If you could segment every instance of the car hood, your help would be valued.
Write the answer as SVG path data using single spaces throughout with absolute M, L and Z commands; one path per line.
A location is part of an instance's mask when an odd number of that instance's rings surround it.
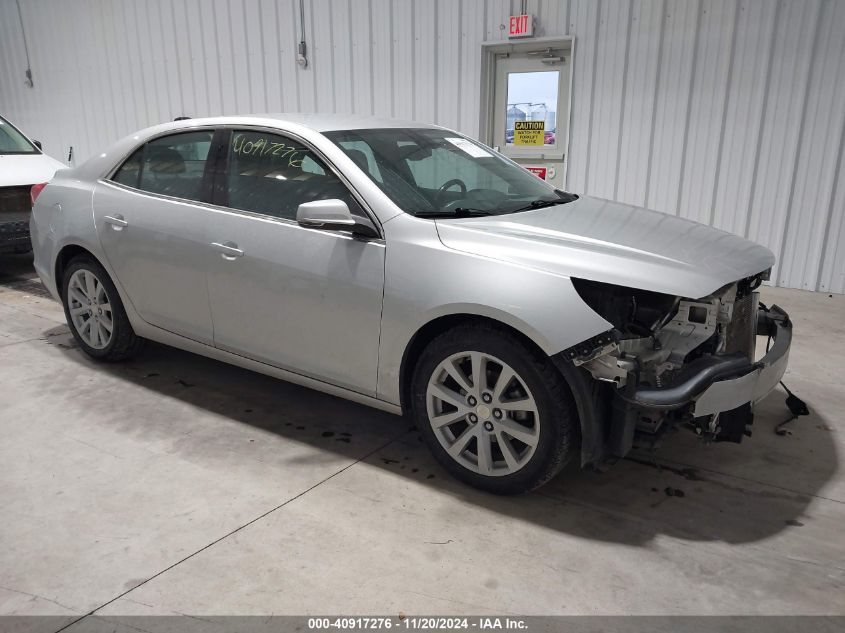
M 446 247 L 480 256 L 503 260 L 562 275 L 692 298 L 705 297 L 728 283 L 768 270 L 776 262 L 773 254 L 766 248 L 732 234 L 682 218 L 646 209 L 589 197 L 582 197 L 573 202 L 546 208 L 500 216 L 437 220 L 437 228 L 441 241 Z
M 0 187 L 29 185 L 47 182 L 51 180 L 57 170 L 67 168 L 64 164 L 44 154 L 0 154 Z

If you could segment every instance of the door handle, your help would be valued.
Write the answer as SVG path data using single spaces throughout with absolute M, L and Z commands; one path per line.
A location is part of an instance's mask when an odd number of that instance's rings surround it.
M 224 259 L 233 260 L 244 255 L 244 251 L 238 248 L 236 243 L 228 242 L 220 243 L 216 242 L 211 244 L 214 249 L 222 255 Z
M 104 216 L 103 221 L 113 226 L 114 230 L 121 230 L 124 228 L 128 227 L 128 223 L 121 214 L 116 214 L 113 216 Z

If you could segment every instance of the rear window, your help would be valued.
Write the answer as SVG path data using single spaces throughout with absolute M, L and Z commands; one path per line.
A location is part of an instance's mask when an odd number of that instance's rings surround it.
M 123 163 L 112 178 L 114 182 L 149 192 L 196 201 L 202 200 L 202 185 L 205 173 L 206 162 L 211 145 L 213 130 L 180 133 L 154 139 L 140 148 Z

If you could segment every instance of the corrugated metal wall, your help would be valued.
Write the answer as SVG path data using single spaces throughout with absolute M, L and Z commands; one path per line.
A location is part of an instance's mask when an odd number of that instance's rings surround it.
M 771 247 L 780 260 L 773 281 L 782 286 L 845 293 L 845 163 L 842 158 L 845 117 L 845 0 L 528 0 L 529 10 L 538 17 L 537 36 L 570 35 L 576 37 L 568 189 L 676 213 L 743 235 Z M 481 87 L 481 42 L 505 38 L 506 17 L 520 8 L 518 0 L 304 0 L 310 65 L 305 71 L 295 64 L 299 1 L 291 0 L 20 0 L 35 82 L 34 89 L 24 86 L 25 55 L 15 0 L 0 0 L 0 111 L 42 140 L 47 151 L 64 159 L 73 145 L 76 163 L 130 131 L 183 114 L 194 116 L 267 111 L 348 111 L 433 121 L 477 136 Z

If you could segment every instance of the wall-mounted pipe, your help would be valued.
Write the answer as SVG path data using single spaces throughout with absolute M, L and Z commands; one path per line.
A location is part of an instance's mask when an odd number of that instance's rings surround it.
M 297 56 L 296 59 L 298 64 L 305 68 L 308 66 L 307 56 L 307 50 L 305 34 L 305 21 L 304 0 L 300 0 L 300 40 L 298 46 Z
M 17 9 L 18 11 L 19 19 L 27 66 L 25 73 L 25 83 L 29 88 L 33 88 L 34 84 L 26 36 L 20 3 L 20 0 L 16 0 Z

